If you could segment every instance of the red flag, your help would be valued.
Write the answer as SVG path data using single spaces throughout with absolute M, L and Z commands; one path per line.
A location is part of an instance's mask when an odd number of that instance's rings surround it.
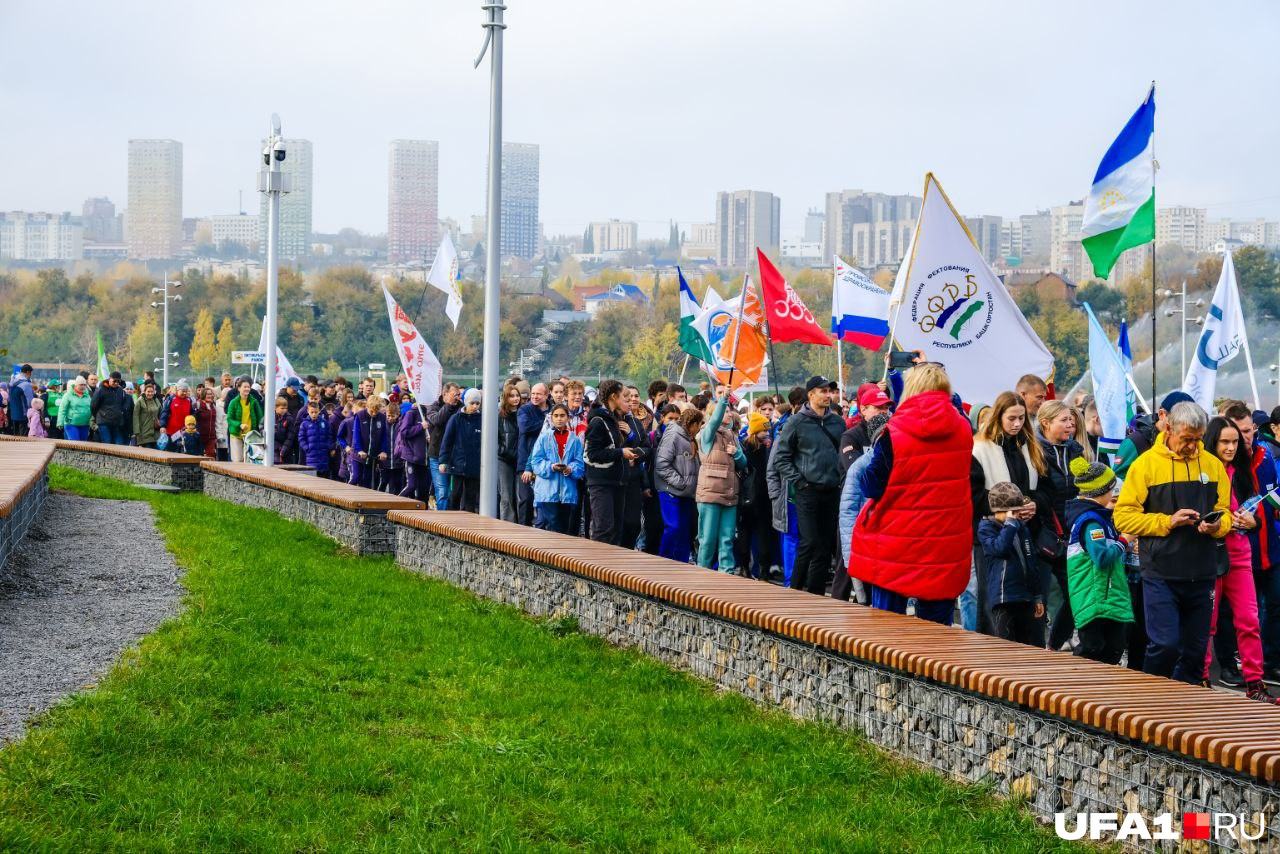
M 831 346 L 833 342 L 829 333 L 819 324 L 794 290 L 762 251 L 757 247 L 760 275 L 770 339 L 778 343 L 796 341 Z

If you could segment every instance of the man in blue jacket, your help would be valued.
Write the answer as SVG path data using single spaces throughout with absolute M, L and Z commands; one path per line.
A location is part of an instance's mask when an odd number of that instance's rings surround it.
M 8 431 L 13 435 L 24 436 L 28 434 L 27 413 L 35 396 L 31 380 L 33 369 L 30 364 L 23 364 L 11 383 L 9 391 L 9 426 Z
M 517 485 L 517 496 L 516 521 L 521 525 L 532 526 L 534 521 L 534 493 L 533 484 L 535 477 L 528 464 L 530 453 L 543 428 L 548 413 L 546 384 L 538 383 L 530 389 L 529 402 L 520 406 L 517 411 L 517 445 L 516 470 L 520 476 Z

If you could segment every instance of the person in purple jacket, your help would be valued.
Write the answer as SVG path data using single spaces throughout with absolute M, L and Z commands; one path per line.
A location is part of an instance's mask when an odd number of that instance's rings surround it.
M 351 470 L 352 441 L 354 426 L 357 415 L 364 412 L 365 401 L 352 401 L 349 406 L 344 406 L 343 412 L 344 416 L 337 429 L 335 443 L 340 461 L 339 466 L 338 479 L 344 482 L 350 482 Z
M 328 420 L 322 413 L 319 399 L 312 398 L 307 405 L 305 414 L 299 421 L 297 432 L 297 441 L 302 463 L 315 469 L 317 477 L 329 478 L 330 453 L 332 438 Z
M 432 476 L 429 468 L 427 452 L 427 434 L 423 418 L 423 406 L 413 405 L 403 414 L 395 439 L 395 452 L 405 462 L 406 486 L 399 495 L 416 499 L 426 504 L 431 492 Z

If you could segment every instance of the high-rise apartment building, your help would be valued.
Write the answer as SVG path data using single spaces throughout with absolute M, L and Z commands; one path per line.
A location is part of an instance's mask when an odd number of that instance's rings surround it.
M 1067 205 L 1053 207 L 1050 211 L 1050 255 L 1049 262 L 1051 271 L 1057 273 L 1078 284 L 1085 280 L 1094 278 L 1092 266 L 1083 248 L 1081 230 L 1084 212 L 1083 202 L 1074 202 Z
M 718 192 L 716 201 L 717 265 L 724 267 L 748 266 L 754 259 L 756 247 L 776 256 L 780 246 L 780 199 L 770 192 L 741 190 Z
M 282 173 L 290 176 L 290 192 L 280 195 L 280 232 L 278 245 L 279 257 L 283 259 L 295 259 L 309 253 L 312 233 L 313 170 L 312 143 L 304 139 L 283 139 L 287 158 L 280 164 Z M 265 254 L 268 231 L 268 207 L 267 194 L 260 192 L 259 231 L 262 250 Z M 266 146 L 268 140 L 262 139 L 257 163 L 261 164 L 261 148 Z
M 716 223 L 690 223 L 683 234 L 680 252 L 682 257 L 690 259 L 715 259 L 718 249 L 718 231 Z
M 261 251 L 260 217 L 245 213 L 226 215 L 215 215 L 210 218 L 211 230 L 211 239 L 216 248 L 220 250 L 225 249 L 228 244 L 236 244 L 245 248 L 247 254 L 256 255 Z
M 439 145 L 437 141 L 401 139 L 390 142 L 388 174 L 388 260 L 395 263 L 432 260 L 439 242 L 438 197 Z
M 501 232 L 500 256 L 507 257 L 533 258 L 537 253 L 540 239 L 539 216 L 539 172 L 540 150 L 537 144 L 504 142 L 502 150 L 502 170 L 501 183 L 502 193 L 500 226 Z
M 809 209 L 806 214 L 804 228 L 804 233 L 803 242 L 810 244 L 816 243 L 821 244 L 823 238 L 823 234 L 825 222 L 825 215 L 823 211 L 815 209 Z
M 83 233 L 80 221 L 68 212 L 62 214 L 15 212 L 0 213 L 0 259 L 35 261 L 55 261 L 78 260 L 83 258 Z
M 128 208 L 125 226 L 129 257 L 140 259 L 164 259 L 177 257 L 182 246 L 183 150 L 181 141 L 159 139 L 133 139 L 128 142 Z
M 983 256 L 988 263 L 994 264 L 1001 260 L 1000 256 L 1002 231 L 1002 217 L 986 215 L 985 216 L 965 217 L 965 223 Z
M 1156 213 L 1156 245 L 1161 246 L 1172 243 L 1189 252 L 1200 252 L 1206 247 L 1205 233 L 1206 209 L 1179 206 L 1158 209 Z
M 83 204 L 81 222 L 83 226 L 83 238 L 86 242 L 101 243 L 120 243 L 123 239 L 122 220 L 117 214 L 115 205 L 107 197 L 88 198 Z
M 890 195 L 853 189 L 826 194 L 825 229 L 822 254 L 825 260 L 838 255 L 847 262 L 866 268 L 899 264 L 903 258 L 922 205 L 922 197 L 907 195 Z
M 615 219 L 603 222 L 591 222 L 590 227 L 594 252 L 598 254 L 607 252 L 622 251 L 630 251 L 635 249 L 638 237 L 638 224 L 634 222 L 626 222 Z

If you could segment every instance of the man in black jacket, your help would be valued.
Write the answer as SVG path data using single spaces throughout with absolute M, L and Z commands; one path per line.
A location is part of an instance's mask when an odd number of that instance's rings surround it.
M 791 582 L 792 587 L 823 596 L 836 544 L 840 490 L 839 442 L 844 429 L 844 421 L 830 409 L 832 395 L 837 389 L 836 382 L 814 375 L 806 384 L 807 403 L 791 416 L 780 434 L 773 461 L 783 482 L 794 485 L 799 540 Z
M 100 442 L 108 444 L 126 444 L 127 437 L 123 427 L 123 421 L 125 410 L 125 395 L 121 385 L 122 375 L 117 370 L 100 382 L 91 399 L 91 412 L 97 425 Z
M 633 447 L 625 447 L 619 427 L 619 422 L 626 423 L 623 407 L 623 386 L 619 381 L 611 379 L 600 383 L 596 404 L 589 412 L 585 443 L 586 481 L 590 503 L 592 540 L 618 545 L 621 540 L 624 507 L 623 494 L 628 462 L 640 459 L 640 451 Z
M 887 414 L 890 410 L 890 398 L 878 385 L 869 384 L 860 390 L 857 400 L 859 421 L 843 433 L 840 440 L 840 472 L 843 476 L 848 469 L 872 444 L 867 425 L 870 419 L 880 414 Z
M 623 447 L 637 450 L 640 455 L 626 463 L 623 497 L 624 506 L 622 527 L 619 545 L 627 549 L 634 549 L 639 537 L 645 503 L 645 492 L 648 487 L 647 470 L 652 463 L 653 452 L 648 434 L 636 414 L 643 405 L 638 387 L 628 385 L 623 390 L 623 410 L 625 414 L 618 426 L 623 439 Z
M 461 408 L 461 389 L 458 384 L 450 382 L 445 384 L 441 396 L 433 403 L 427 406 L 425 410 L 429 432 L 428 453 L 435 500 L 435 510 L 449 510 L 450 484 L 450 475 L 440 472 L 440 452 L 445 430 L 449 421 Z

